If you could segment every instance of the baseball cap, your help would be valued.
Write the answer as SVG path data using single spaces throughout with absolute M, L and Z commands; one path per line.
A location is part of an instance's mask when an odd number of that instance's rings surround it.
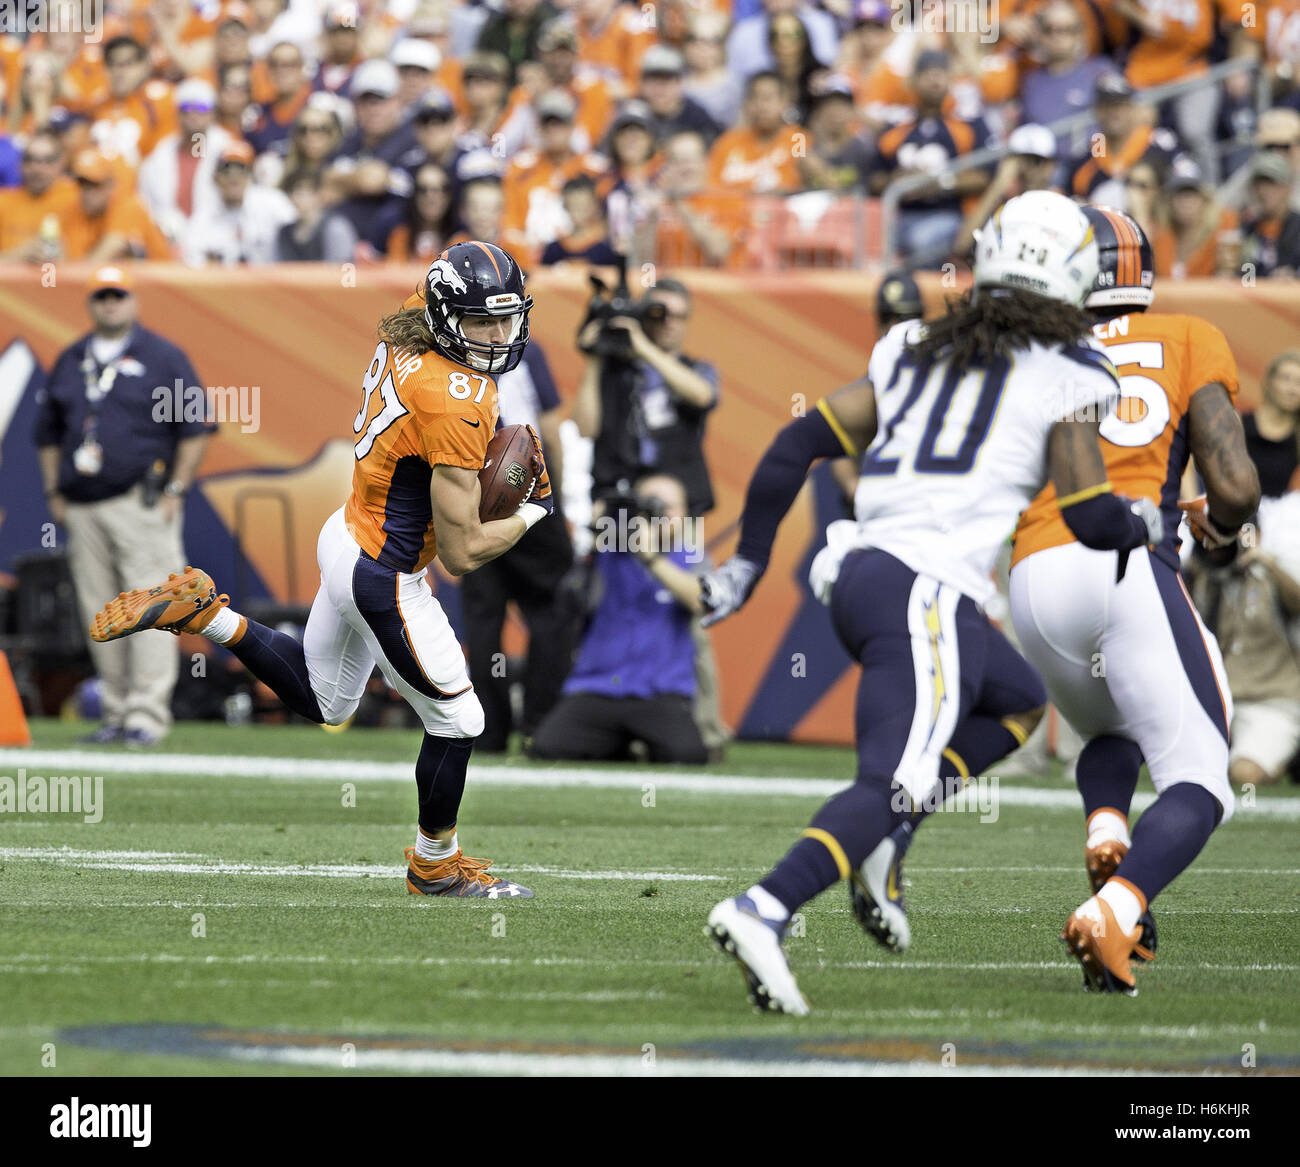
M 431 72 L 436 71 L 441 64 L 441 54 L 437 47 L 429 41 L 412 38 L 404 38 L 392 48 L 389 59 L 395 68 L 409 67 L 418 68 Z
M 1055 159 L 1057 152 L 1056 136 L 1047 127 L 1032 123 L 1027 123 L 1016 128 L 1009 136 L 1007 144 L 1009 153 L 1014 155 L 1035 157 L 1041 159 Z
M 857 0 L 853 12 L 853 25 L 869 24 L 890 25 L 892 20 L 893 8 L 886 0 Z
M 1116 73 L 1107 73 L 1098 78 L 1095 85 L 1094 98 L 1096 103 L 1129 101 L 1134 97 L 1134 91 L 1132 87 L 1122 74 Z
M 1292 145 L 1300 140 L 1300 112 L 1290 108 L 1280 107 L 1267 110 L 1260 115 L 1255 137 L 1255 146 Z
M 436 87 L 427 91 L 420 99 L 416 107 L 415 115 L 416 121 L 427 118 L 437 118 L 443 120 L 451 120 L 455 115 L 455 109 L 451 98 L 446 92 Z
M 87 148 L 78 152 L 73 159 L 70 171 L 74 178 L 97 184 L 110 180 L 114 177 L 113 165 L 102 152 L 93 148 Z
M 1181 156 L 1174 159 L 1166 185 L 1166 189 L 1171 192 L 1189 189 L 1202 189 L 1205 185 L 1204 175 L 1199 165 L 1191 157 Z
M 854 91 L 850 80 L 842 74 L 832 73 L 823 77 L 820 82 L 814 84 L 812 90 L 812 104 L 816 105 L 824 100 L 831 98 L 840 98 L 847 99 L 851 104 L 855 99 Z
M 384 98 L 391 98 L 398 92 L 399 80 L 396 69 L 391 62 L 377 58 L 364 61 L 355 70 L 348 90 L 355 99 L 371 93 Z
M 240 164 L 251 168 L 255 158 L 255 154 L 252 148 L 248 143 L 241 140 L 232 140 L 223 147 L 218 157 L 218 166 L 229 163 Z
M 208 111 L 214 108 L 216 95 L 213 86 L 202 78 L 192 77 L 180 82 L 175 91 L 175 100 L 177 108 L 182 111 Z
M 1252 180 L 1262 179 L 1285 185 L 1290 185 L 1292 181 L 1291 169 L 1285 158 L 1271 153 L 1257 155 L 1251 165 L 1250 175 Z
M 486 51 L 475 51 L 466 56 L 463 67 L 463 77 L 467 79 L 473 77 L 481 77 L 502 80 L 508 80 L 510 71 L 509 62 L 503 54 Z
M 933 49 L 920 52 L 917 56 L 913 68 L 913 73 L 918 73 L 930 69 L 948 69 L 950 65 L 948 54 L 940 50 Z
M 543 26 L 538 35 L 538 50 L 544 52 L 564 48 L 576 50 L 578 46 L 577 32 L 565 18 L 553 19 Z
M 115 265 L 108 265 L 96 269 L 89 281 L 87 287 L 87 294 L 91 295 L 104 290 L 114 290 L 129 292 L 133 290 L 133 279 L 130 273 L 126 268 Z
M 563 122 L 571 122 L 576 114 L 576 103 L 571 95 L 560 89 L 555 89 L 542 94 L 535 103 L 535 110 L 540 121 L 555 120 Z
M 685 64 L 682 55 L 675 50 L 665 45 L 655 45 L 648 49 L 642 57 L 641 66 L 641 76 L 682 76 L 685 72 Z
M 892 317 L 919 317 L 923 312 L 923 302 L 919 287 L 914 277 L 909 272 L 895 271 L 886 274 L 877 290 L 876 301 L 876 311 L 878 319 Z
M 339 28 L 359 29 L 360 21 L 359 7 L 355 0 L 336 0 L 328 6 L 324 19 L 324 26 L 327 30 Z
M 651 109 L 645 102 L 638 100 L 630 100 L 623 103 L 612 122 L 611 132 L 616 133 L 621 129 L 628 126 L 638 126 L 647 130 L 653 130 L 653 115 Z

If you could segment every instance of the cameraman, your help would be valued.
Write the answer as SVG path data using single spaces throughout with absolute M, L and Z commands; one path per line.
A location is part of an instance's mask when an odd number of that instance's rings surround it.
M 698 580 L 689 567 L 703 552 L 694 535 L 699 525 L 688 521 L 684 483 L 669 475 L 655 474 L 636 481 L 634 497 L 609 500 L 608 513 L 598 521 L 594 569 L 600 595 L 559 700 L 537 728 L 530 751 L 537 758 L 574 760 L 626 760 L 633 740 L 644 743 L 651 761 L 700 764 L 709 756 L 691 713 L 696 686 L 692 621 L 702 610 Z M 611 532 L 616 536 L 614 548 L 607 547 Z
M 594 439 L 592 473 L 597 515 L 606 499 L 628 494 L 633 481 L 645 474 L 665 469 L 681 479 L 686 489 L 686 513 L 695 518 L 713 509 L 714 499 L 702 447 L 705 418 L 718 403 L 718 374 L 711 364 L 687 356 L 681 351 L 691 310 L 691 295 L 681 282 L 665 278 L 650 289 L 639 303 L 628 300 L 625 285 L 610 298 L 602 289 L 594 299 L 578 345 L 588 356 L 572 415 L 582 436 Z

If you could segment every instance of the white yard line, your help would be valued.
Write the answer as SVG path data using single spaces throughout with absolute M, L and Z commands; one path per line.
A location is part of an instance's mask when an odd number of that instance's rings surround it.
M 312 759 L 171 753 L 129 754 L 96 751 L 0 748 L 0 768 L 8 773 L 24 767 L 30 774 L 70 774 L 189 775 L 195 780 L 225 777 L 242 777 L 340 782 L 413 781 L 413 762 L 381 762 L 341 759 Z M 660 791 L 736 796 L 770 795 L 826 797 L 846 788 L 846 780 L 784 776 L 758 777 L 685 770 L 592 770 L 470 764 L 469 783 L 482 787 L 582 788 L 641 792 L 649 785 Z M 998 783 L 997 796 L 1002 805 L 1078 811 L 1081 803 L 1074 789 L 1033 787 L 1009 780 Z M 1300 819 L 1300 799 L 1265 797 L 1252 807 L 1238 806 L 1237 817 L 1256 816 L 1291 820 Z M 1139 811 L 1155 800 L 1151 793 L 1136 794 L 1132 807 Z

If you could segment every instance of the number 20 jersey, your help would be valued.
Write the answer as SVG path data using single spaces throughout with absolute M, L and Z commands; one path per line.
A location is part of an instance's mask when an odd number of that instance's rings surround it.
M 920 334 L 920 321 L 897 324 L 874 347 L 868 369 L 876 400 L 877 432 L 862 461 L 855 503 L 860 543 L 885 550 L 914 570 L 953 586 L 982 604 L 995 591 L 991 576 L 998 550 L 1047 478 L 1047 438 L 1054 424 L 1067 417 L 1097 421 L 1112 409 L 1119 393 L 1117 374 L 1101 345 L 1086 337 L 1076 345 L 1048 347 L 1036 344 L 981 365 L 957 368 L 944 358 L 933 361 L 917 358 L 904 347 Z
M 465 368 L 432 350 L 418 356 L 380 340 L 363 379 L 363 402 L 352 426 L 357 436 L 352 490 L 345 507 L 346 528 L 362 549 L 379 564 L 403 573 L 419 573 L 437 553 L 432 517 L 431 484 L 433 466 L 442 464 L 479 472 L 499 416 L 496 383 L 489 375 Z

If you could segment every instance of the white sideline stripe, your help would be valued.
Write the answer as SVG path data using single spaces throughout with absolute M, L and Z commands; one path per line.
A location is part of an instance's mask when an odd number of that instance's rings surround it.
M 205 854 L 174 853 L 178 857 L 201 862 L 164 862 L 161 858 L 171 858 L 173 853 L 116 851 L 82 851 L 66 847 L 0 848 L 0 860 L 32 860 L 85 869 L 153 872 L 157 873 L 352 878 L 403 876 L 407 869 L 398 865 L 332 863 L 251 863 L 210 860 Z M 651 871 L 589 871 L 534 865 L 516 865 L 499 870 L 517 873 L 542 874 L 561 879 L 675 882 L 724 882 L 724 876 L 692 873 Z M 163 857 L 147 861 L 152 856 Z
M 48 965 L 57 960 L 65 960 L 64 969 L 86 964 L 233 965 L 284 964 L 307 965 L 449 967 L 465 965 L 539 967 L 582 966 L 596 967 L 635 966 L 674 968 L 722 967 L 722 957 L 710 961 L 561 957 L 418 957 L 392 956 L 340 957 L 326 954 L 284 955 L 257 953 L 228 956 L 192 956 L 166 953 L 122 955 L 55 956 L 51 954 L 0 953 L 0 967 L 7 970 L 42 971 L 37 965 Z M 1004 962 L 914 961 L 815 961 L 818 968 L 857 970 L 872 969 L 906 971 L 944 970 L 975 971 L 1036 971 L 1079 968 L 1075 960 Z M 1280 963 L 1231 965 L 1206 962 L 1178 963 L 1161 961 L 1158 967 L 1168 971 L 1277 972 L 1300 972 L 1300 964 Z M 797 948 L 792 950 L 796 958 L 801 954 Z
M 535 1054 L 508 1052 L 465 1052 L 430 1050 L 360 1050 L 354 1053 L 356 1070 L 390 1070 L 415 1074 L 441 1073 L 559 1077 L 900 1077 L 933 1076 L 938 1070 L 938 1063 L 922 1061 L 900 1063 L 826 1060 L 792 1061 L 694 1058 L 661 1056 L 648 1066 L 641 1055 Z M 225 1056 L 255 1064 L 279 1064 L 342 1069 L 342 1058 L 337 1050 L 287 1047 L 233 1046 L 222 1049 Z M 958 1065 L 941 1072 L 961 1077 L 1054 1076 L 1174 1076 L 1158 1072 L 1058 1066 L 1000 1066 Z
M 41 750 L 0 748 L 0 765 L 26 767 L 30 772 L 53 768 L 56 772 L 155 774 L 367 782 L 413 780 L 413 764 L 340 759 L 314 759 L 170 753 L 140 755 L 78 750 Z M 641 791 L 647 784 L 666 791 L 737 796 L 768 795 L 827 797 L 849 786 L 846 780 L 780 776 L 764 778 L 681 770 L 640 770 L 624 773 L 602 770 L 548 769 L 499 765 L 480 765 L 470 762 L 469 781 L 480 787 L 582 788 Z M 1001 782 L 997 793 L 1001 804 L 1078 811 L 1081 804 L 1073 789 L 1046 789 Z M 1300 820 L 1300 799 L 1266 797 L 1252 808 L 1238 807 L 1238 817 L 1253 816 Z M 1155 800 L 1151 793 L 1139 793 L 1133 798 L 1132 809 L 1143 810 Z

